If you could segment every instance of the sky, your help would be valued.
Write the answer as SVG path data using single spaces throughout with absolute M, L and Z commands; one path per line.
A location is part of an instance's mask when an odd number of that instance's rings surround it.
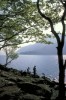
M 33 0 L 31 1 L 36 2 L 38 0 Z
M 63 24 L 59 23 L 55 25 L 55 30 L 59 32 L 62 31 L 62 25 Z M 31 42 L 29 43 L 21 44 L 20 47 L 23 47 L 35 44 L 35 42 Z M 51 29 L 49 28 L 48 30 L 44 30 L 44 33 L 47 33 L 51 34 Z M 0 51 L 0 55 L 4 55 L 6 54 L 2 51 L 4 50 Z M 18 47 L 17 51 L 19 49 Z
M 59 23 L 55 25 L 55 29 L 57 33 L 58 31 L 60 33 L 62 30 L 62 25 L 63 24 Z M 35 44 L 35 42 L 29 42 L 31 43 L 26 43 L 19 46 L 24 47 L 30 45 Z M 52 34 L 51 31 L 50 27 L 49 29 L 42 31 L 46 34 L 47 33 Z
M 56 32 L 61 32 L 62 30 L 62 25 L 63 24 L 59 23 L 55 25 L 55 28 Z M 35 41 L 34 43 L 32 42 L 28 43 L 26 43 L 21 45 L 21 47 L 23 47 L 31 44 L 35 44 Z M 50 28 L 47 30 L 42 31 L 45 33 L 47 33 L 51 34 L 51 29 Z M 38 0 L 33 0 L 31 1 L 36 2 Z
M 59 32 L 62 31 L 62 24 L 61 23 L 57 23 L 59 24 L 55 25 L 55 30 Z M 31 43 L 26 43 L 19 46 L 23 47 L 27 46 L 31 44 L 35 44 L 35 42 L 29 42 Z M 48 30 L 44 30 L 44 33 L 47 33 L 51 34 L 51 29 L 49 28 Z M 38 0 L 33 0 L 31 1 L 36 2 Z

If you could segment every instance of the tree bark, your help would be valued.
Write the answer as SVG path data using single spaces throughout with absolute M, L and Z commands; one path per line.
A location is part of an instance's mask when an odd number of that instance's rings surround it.
M 64 8 L 64 12 L 61 19 L 62 27 L 63 27 L 61 39 L 55 30 L 54 29 L 52 20 L 47 16 L 43 13 L 42 14 L 41 10 L 39 6 L 39 1 L 41 0 L 37 0 L 37 8 L 40 15 L 49 22 L 51 29 L 51 31 L 54 35 L 56 39 L 58 44 L 57 51 L 58 58 L 59 68 L 59 93 L 58 98 L 59 96 L 58 100 L 64 100 L 65 96 L 65 86 L 64 82 L 65 76 L 65 64 L 63 62 L 63 50 L 65 39 L 65 25 L 64 21 L 66 14 L 66 1 L 60 0 L 60 1 L 62 4 Z
M 57 47 L 58 60 L 59 66 L 59 96 L 58 94 L 59 100 L 64 100 L 65 96 L 65 82 L 64 84 L 65 80 L 65 67 L 63 63 L 63 48 L 61 44 Z

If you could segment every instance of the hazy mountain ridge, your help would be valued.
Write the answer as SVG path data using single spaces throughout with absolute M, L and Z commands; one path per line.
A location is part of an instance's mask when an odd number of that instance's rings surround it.
M 35 44 L 26 46 L 22 48 L 21 48 L 17 51 L 19 54 L 26 55 L 56 55 L 57 53 L 57 49 L 56 51 L 57 44 L 56 43 L 54 44 L 45 44 L 41 43 L 37 43 Z M 65 55 L 66 53 L 66 49 L 65 51 L 66 45 L 66 44 L 65 42 L 64 50 L 63 54 Z

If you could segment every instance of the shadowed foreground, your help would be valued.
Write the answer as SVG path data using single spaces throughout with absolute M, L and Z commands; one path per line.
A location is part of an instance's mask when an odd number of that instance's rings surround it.
M 51 80 L 44 76 L 42 77 L 36 76 L 32 76 L 34 75 L 25 72 L 19 71 L 15 69 L 9 68 L 11 69 L 7 68 L 6 68 L 1 65 L 0 66 L 0 100 L 55 100 L 58 95 L 58 84 L 55 84 L 57 83 L 51 81 Z

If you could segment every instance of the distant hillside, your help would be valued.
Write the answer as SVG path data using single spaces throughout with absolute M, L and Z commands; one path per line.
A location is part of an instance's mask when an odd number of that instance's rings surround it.
M 19 54 L 26 55 L 56 55 L 57 53 L 57 49 L 56 51 L 57 44 L 48 44 L 38 43 L 34 43 L 36 44 L 26 46 L 21 48 L 17 51 Z M 66 45 L 65 43 L 64 50 L 64 54 L 66 54 L 66 49 L 65 51 Z

